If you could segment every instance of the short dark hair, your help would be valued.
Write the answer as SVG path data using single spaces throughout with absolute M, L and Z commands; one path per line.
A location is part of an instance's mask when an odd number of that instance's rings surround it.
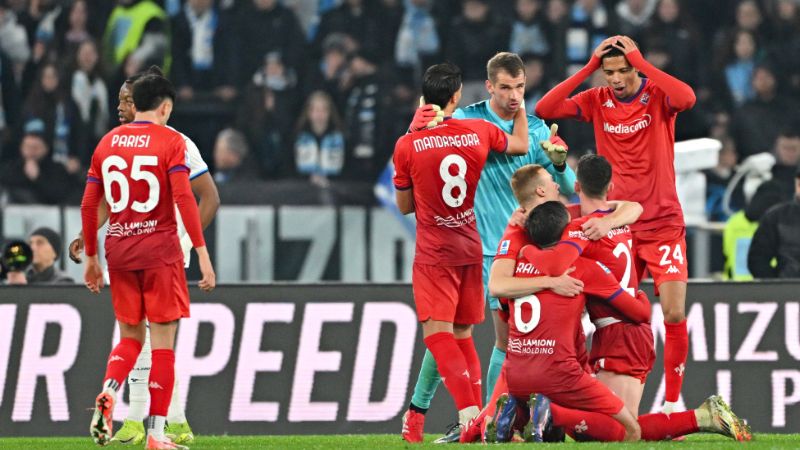
M 604 59 L 618 56 L 622 56 L 625 57 L 625 54 L 623 51 L 611 45 L 608 46 L 604 48 L 609 49 L 611 49 L 601 57 L 601 66 Z M 637 47 L 638 49 L 638 45 L 639 44 L 634 41 L 634 43 Z M 627 58 L 625 58 L 625 59 L 627 63 Z M 628 64 L 630 65 L 629 61 Z
M 174 102 L 176 95 L 175 89 L 170 81 L 163 76 L 146 74 L 137 80 L 131 87 L 133 100 L 137 111 L 142 112 L 154 110 L 161 105 L 164 100 L 169 99 Z
M 160 67 L 156 65 L 152 65 L 147 69 L 141 72 L 135 74 L 126 79 L 124 83 L 133 85 L 132 84 L 142 77 L 146 75 L 156 75 L 164 77 L 164 74 Z
M 565 206 L 559 201 L 548 201 L 535 207 L 528 216 L 525 223 L 526 230 L 531 241 L 540 247 L 547 247 L 555 244 L 560 240 L 564 229 L 569 222 L 570 216 Z
M 612 169 L 610 164 L 606 158 L 602 156 L 593 154 L 586 154 L 580 158 L 577 167 L 576 176 L 582 191 L 587 197 L 599 199 L 604 197 L 607 191 L 612 178 Z
M 487 78 L 493 83 L 495 83 L 497 79 L 497 75 L 501 70 L 507 73 L 512 77 L 516 77 L 521 74 L 525 74 L 523 62 L 519 55 L 509 52 L 499 52 L 487 62 Z
M 424 74 L 422 88 L 424 99 L 428 103 L 437 105 L 442 108 L 446 106 L 454 94 L 461 88 L 462 82 L 462 74 L 460 68 L 454 64 L 446 62 L 429 67 Z

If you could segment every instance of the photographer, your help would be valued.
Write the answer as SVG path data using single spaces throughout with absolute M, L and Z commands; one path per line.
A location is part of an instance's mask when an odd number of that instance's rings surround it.
M 2 256 L 0 260 L 0 268 L 3 276 L 0 279 L 0 285 L 24 285 L 28 284 L 25 272 L 32 263 L 33 259 L 33 254 L 32 250 L 28 244 L 20 240 L 11 240 L 3 247 Z

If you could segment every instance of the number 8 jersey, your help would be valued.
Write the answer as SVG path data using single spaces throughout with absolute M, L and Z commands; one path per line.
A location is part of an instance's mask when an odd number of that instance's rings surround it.
M 482 263 L 482 249 L 473 209 L 475 193 L 482 169 L 490 151 L 505 152 L 508 143 L 506 134 L 491 123 L 478 119 L 458 119 L 446 118 L 442 124 L 436 127 L 404 135 L 396 143 L 393 159 L 395 168 L 394 185 L 397 190 L 413 189 L 414 202 L 417 224 L 415 262 L 421 264 L 455 266 Z
M 180 133 L 166 127 L 147 122 L 134 122 L 116 128 L 103 137 L 93 154 L 86 182 L 102 183 L 109 214 L 108 230 L 106 236 L 105 247 L 109 270 L 124 271 L 154 268 L 172 264 L 183 259 L 178 237 L 175 210 L 168 174 L 175 171 L 189 171 L 186 145 Z

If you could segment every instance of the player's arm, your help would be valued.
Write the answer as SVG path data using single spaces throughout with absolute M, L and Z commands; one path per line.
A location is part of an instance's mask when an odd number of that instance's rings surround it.
M 203 235 L 198 208 L 193 196 L 186 166 L 173 166 L 169 172 L 169 180 L 172 190 L 173 200 L 179 211 L 185 228 L 191 240 L 197 254 L 201 273 L 203 277 L 197 285 L 206 292 L 212 290 L 216 283 L 215 276 Z
M 614 208 L 613 212 L 603 217 L 593 217 L 587 220 L 582 226 L 583 231 L 587 238 L 594 240 L 598 240 L 607 235 L 610 230 L 635 223 L 643 212 L 643 208 L 638 202 L 624 201 L 610 201 L 609 204 Z
M 99 264 L 97 253 L 98 205 L 100 204 L 103 194 L 103 186 L 99 179 L 89 174 L 81 204 L 81 208 L 82 230 L 85 237 L 85 248 L 87 260 L 84 272 L 84 280 L 85 284 L 90 291 L 98 294 L 103 285 L 103 276 L 102 269 Z
M 409 214 L 415 211 L 413 193 L 413 188 L 409 187 L 403 190 L 396 187 L 396 201 L 398 208 L 402 214 Z
M 660 70 L 648 62 L 643 56 L 632 39 L 626 36 L 621 36 L 614 39 L 612 46 L 622 51 L 630 64 L 639 71 L 645 73 L 668 97 L 667 101 L 670 108 L 674 111 L 680 112 L 689 109 L 694 106 L 696 99 L 695 93 L 689 85 L 678 79 Z
M 488 286 L 490 295 L 499 298 L 514 298 L 538 292 L 549 288 L 561 296 L 574 296 L 582 292 L 583 282 L 569 276 L 570 270 L 557 277 L 546 276 L 542 277 L 514 277 L 516 260 L 508 258 L 501 259 L 497 258 L 492 264 Z
M 582 252 L 584 247 L 578 243 L 571 240 L 564 240 L 552 247 L 545 249 L 540 249 L 534 245 L 528 245 L 522 248 L 521 252 L 525 259 L 529 261 L 535 261 L 536 268 L 542 273 L 546 275 L 551 276 L 564 273 L 575 262 Z
M 413 189 L 409 165 L 409 147 L 405 138 L 401 137 L 396 144 L 392 159 L 395 170 L 393 181 L 395 192 L 396 204 L 401 213 L 405 215 L 414 212 L 415 208 L 413 194 Z
M 191 189 L 194 195 L 199 198 L 199 212 L 201 225 L 204 230 L 210 225 L 214 218 L 220 205 L 220 200 L 217 188 L 215 182 L 208 171 L 190 180 L 191 182 Z
M 595 261 L 590 261 L 585 272 L 585 293 L 599 298 L 607 302 L 630 320 L 638 323 L 650 321 L 651 313 L 651 307 L 650 302 L 645 293 L 640 290 L 635 297 L 633 296 L 620 286 L 618 281 L 606 267 Z
M 523 155 L 527 154 L 529 147 L 529 138 L 527 114 L 523 104 L 518 109 L 514 118 L 512 134 L 507 136 L 507 145 L 506 152 L 511 155 Z
M 778 219 L 778 214 L 773 210 L 763 216 L 753 236 L 747 257 L 747 264 L 749 272 L 756 278 L 778 278 L 778 273 L 777 267 L 772 267 L 771 261 L 778 255 L 779 240 Z

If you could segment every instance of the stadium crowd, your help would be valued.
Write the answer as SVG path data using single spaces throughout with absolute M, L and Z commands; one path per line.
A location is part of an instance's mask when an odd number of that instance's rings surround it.
M 124 80 L 154 63 L 164 68 L 180 92 L 173 123 L 197 142 L 220 187 L 239 181 L 293 179 L 325 189 L 333 179 L 373 184 L 389 159 L 396 138 L 405 132 L 416 105 L 420 75 L 428 65 L 448 59 L 464 69 L 464 105 L 485 98 L 485 61 L 503 49 L 520 54 L 527 65 L 526 103 L 530 113 L 545 92 L 584 65 L 596 44 L 613 33 L 634 37 L 648 61 L 691 85 L 697 94 L 697 104 L 682 115 L 676 126 L 676 140 L 710 136 L 724 143 L 717 168 L 707 170 L 709 219 L 726 220 L 731 211 L 723 206 L 724 191 L 742 160 L 761 151 L 775 155 L 770 186 L 778 195 L 756 197 L 773 203 L 793 197 L 795 170 L 800 158 L 800 7 L 798 0 L 161 0 L 0 0 L 0 185 L 3 189 L 0 203 L 78 204 L 92 151 L 100 137 L 117 123 L 117 90 Z M 590 124 L 564 120 L 560 133 L 570 145 L 570 165 L 595 146 Z M 746 207 L 742 187 L 733 194 L 732 210 Z M 586 83 L 603 85 L 601 72 Z

